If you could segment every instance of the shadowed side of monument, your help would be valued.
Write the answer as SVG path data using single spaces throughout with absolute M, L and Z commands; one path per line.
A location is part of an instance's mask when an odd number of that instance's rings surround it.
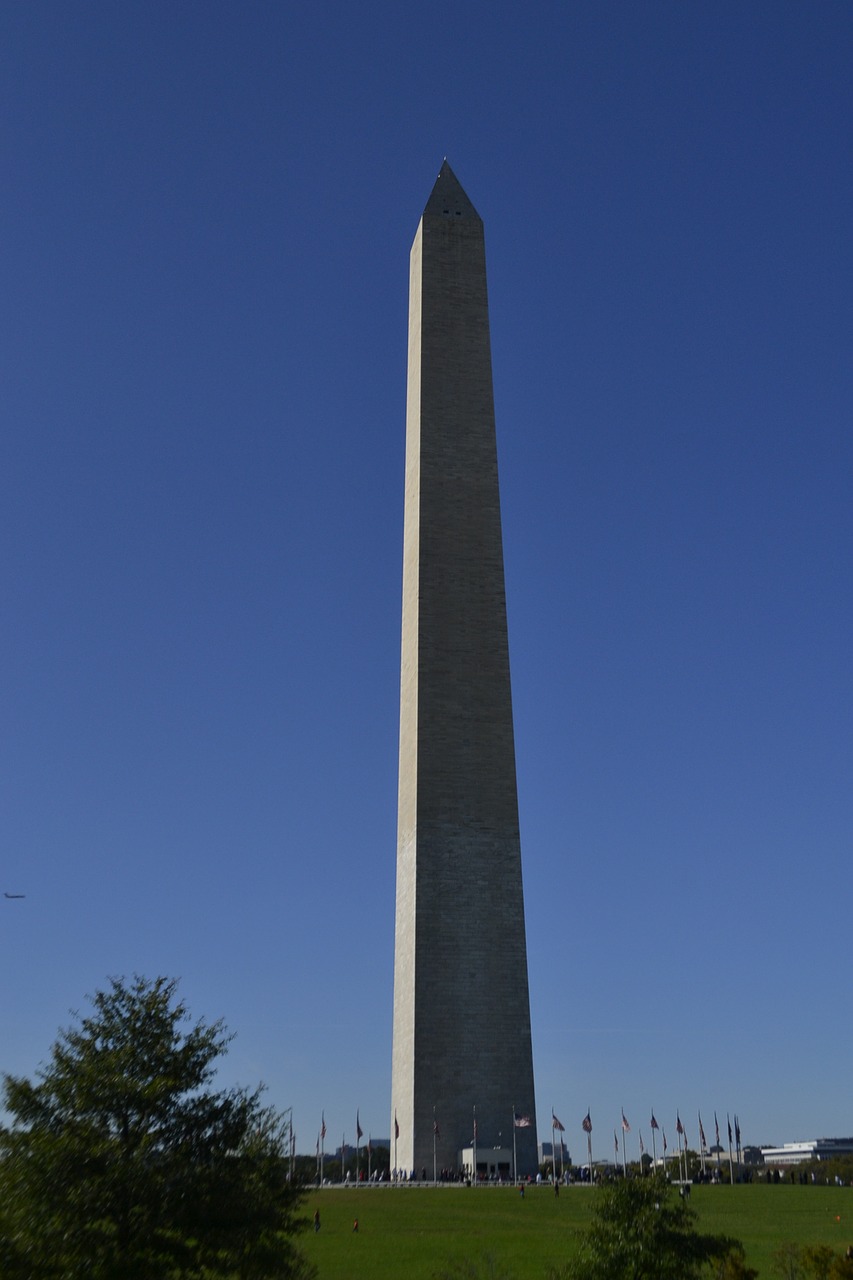
M 410 255 L 410 286 L 392 1102 L 398 1128 L 397 1167 L 410 1169 L 457 1168 L 459 1152 L 472 1144 L 475 1107 L 478 1147 L 513 1149 L 513 1108 L 532 1122 L 515 1130 L 519 1174 L 535 1171 L 537 1155 L 527 966 L 483 223 L 446 161 L 422 216 Z

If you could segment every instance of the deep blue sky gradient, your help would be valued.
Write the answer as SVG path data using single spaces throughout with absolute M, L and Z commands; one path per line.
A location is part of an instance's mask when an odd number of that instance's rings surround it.
M 0 901 L 0 1069 L 32 1073 L 72 1010 L 111 973 L 176 974 L 192 1010 L 237 1032 L 223 1078 L 268 1084 L 272 1102 L 294 1108 L 299 1150 L 313 1150 L 322 1108 L 331 1137 L 389 1133 L 397 733 L 408 250 L 444 154 L 486 222 L 540 1136 L 553 1105 L 577 1154 L 588 1106 L 603 1155 L 623 1106 L 636 1134 L 652 1108 L 672 1134 L 678 1107 L 695 1144 L 697 1115 L 738 1111 L 746 1141 L 780 1141 L 852 1132 L 853 1024 L 848 965 L 853 815 L 851 261 L 853 11 L 848 3 L 369 3 L 29 3 L 1 12 L 0 473 L 0 889 L 27 893 L 25 902 Z

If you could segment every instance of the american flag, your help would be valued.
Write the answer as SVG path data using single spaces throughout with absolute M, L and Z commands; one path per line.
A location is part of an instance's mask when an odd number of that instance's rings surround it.
M 652 1111 L 651 1120 L 651 1129 L 659 1129 L 659 1125 Z
M 433 1126 L 434 1136 L 436 1137 L 440 1137 L 440 1130 L 439 1125 L 437 1119 L 434 1118 Z
M 701 1119 L 701 1113 L 699 1113 L 699 1125 L 700 1141 L 703 1151 L 706 1147 L 706 1139 Z
M 552 1128 L 558 1131 L 563 1132 L 565 1131 L 565 1127 L 556 1116 L 552 1110 Z
M 396 1111 L 395 1110 L 394 1123 L 394 1133 L 395 1139 L 399 1139 L 399 1126 L 397 1118 Z
M 522 1116 L 514 1113 L 514 1123 L 515 1127 L 519 1128 L 532 1127 L 532 1122 L 530 1116 Z
M 630 1132 L 630 1125 L 626 1117 L 623 1108 L 622 1110 L 621 1124 L 623 1132 Z
M 322 1113 L 321 1120 L 321 1126 L 320 1137 L 325 1140 L 326 1134 L 326 1129 L 324 1117 L 324 1113 Z
M 676 1129 L 678 1134 L 681 1135 L 684 1133 L 683 1125 L 680 1119 L 680 1116 L 677 1111 L 677 1122 Z
M 357 1141 L 360 1140 L 363 1135 L 363 1131 L 360 1126 L 359 1117 L 359 1112 L 357 1109 L 357 1121 L 356 1125 Z
M 586 1116 L 582 1122 L 582 1127 L 584 1132 L 591 1135 L 592 1129 L 592 1125 L 591 1118 L 589 1110 Z

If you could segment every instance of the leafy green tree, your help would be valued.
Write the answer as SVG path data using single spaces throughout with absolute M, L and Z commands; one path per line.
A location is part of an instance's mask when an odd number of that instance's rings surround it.
M 0 1255 L 4 1277 L 59 1280 L 259 1280 L 312 1275 L 294 1245 L 301 1191 L 287 1180 L 287 1124 L 260 1099 L 261 1091 L 212 1089 L 215 1066 L 230 1040 L 221 1023 L 192 1023 L 172 979 L 114 979 L 91 999 L 92 1013 L 61 1033 L 35 1080 L 4 1076 L 5 1103 L 13 1124 L 0 1130 Z
M 835 1183 L 837 1177 L 846 1185 L 853 1185 L 853 1156 L 843 1155 L 828 1159 L 811 1161 L 799 1167 L 799 1171 L 810 1184 L 813 1175 L 817 1184 L 822 1185 Z
M 853 1280 L 853 1257 L 835 1252 L 830 1246 L 821 1244 L 804 1246 L 789 1241 L 784 1243 L 775 1250 L 772 1256 L 773 1274 L 783 1280 Z
M 591 1224 L 582 1237 L 579 1253 L 564 1269 L 552 1273 L 552 1280 L 690 1280 L 701 1275 L 707 1264 L 715 1263 L 720 1274 L 722 1262 L 731 1255 L 743 1255 L 739 1243 L 727 1237 L 700 1234 L 695 1228 L 695 1216 L 685 1200 L 676 1195 L 660 1174 L 640 1179 L 617 1179 L 596 1189 Z
M 783 1280 L 802 1280 L 805 1274 L 801 1248 L 796 1242 L 785 1242 L 773 1251 L 772 1258 L 773 1274 Z
M 835 1253 L 829 1245 L 819 1244 L 804 1247 L 802 1251 L 803 1264 L 807 1275 L 815 1280 L 829 1280 L 833 1264 L 835 1260 Z
M 512 1274 L 504 1270 L 491 1254 L 486 1254 L 481 1263 L 466 1258 L 452 1262 L 433 1274 L 433 1280 L 513 1280 Z
M 709 1266 L 709 1280 L 757 1280 L 758 1271 L 747 1266 L 743 1249 L 736 1243 L 728 1252 L 712 1260 Z

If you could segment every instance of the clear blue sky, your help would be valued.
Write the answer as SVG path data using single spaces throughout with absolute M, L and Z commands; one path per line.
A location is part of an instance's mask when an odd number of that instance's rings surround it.
M 46 1055 L 58 1028 L 111 973 L 175 974 L 194 1014 L 224 1019 L 236 1034 L 223 1079 L 268 1084 L 271 1101 L 294 1109 L 299 1150 L 313 1150 L 323 1108 L 331 1137 L 389 1133 L 396 785 L 408 249 L 444 154 L 486 222 L 540 1136 L 554 1106 L 577 1153 L 588 1106 L 602 1152 L 623 1106 L 636 1135 L 653 1106 L 664 1125 L 738 1111 L 746 1142 L 853 1133 L 849 939 L 853 875 L 853 501 L 851 242 L 853 10 L 848 3 L 364 3 L 81 3 L 29 0 L 0 13 L 2 460 L 0 464 L 0 888 L 28 896 L 0 903 L 0 1068 L 29 1074 Z

